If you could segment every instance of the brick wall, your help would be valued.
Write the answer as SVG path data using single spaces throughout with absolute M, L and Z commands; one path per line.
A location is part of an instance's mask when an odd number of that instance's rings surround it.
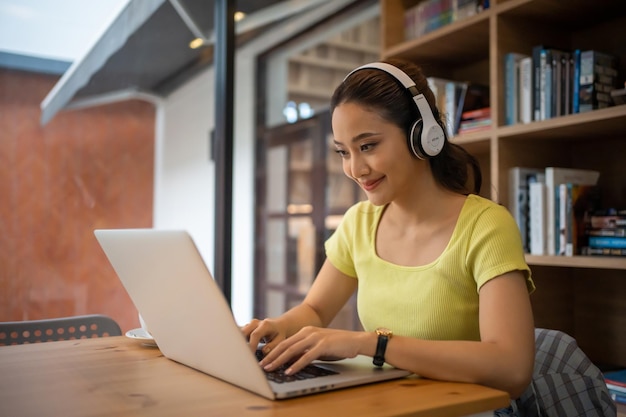
M 131 101 L 87 109 L 60 113 L 46 126 L 40 126 L 40 103 L 57 82 L 59 77 L 0 68 L 0 321 L 48 318 L 77 314 L 104 313 L 116 319 L 124 331 L 138 326 L 136 311 L 94 237 L 93 230 L 99 228 L 152 227 L 155 109 L 150 103 Z

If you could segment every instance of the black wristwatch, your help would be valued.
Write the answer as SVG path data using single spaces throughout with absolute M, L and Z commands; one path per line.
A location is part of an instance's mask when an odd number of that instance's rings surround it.
M 383 366 L 385 362 L 385 353 L 388 341 L 392 336 L 392 331 L 388 329 L 384 328 L 379 328 L 375 331 L 378 336 L 377 346 L 375 354 L 373 358 L 373 364 L 379 367 Z

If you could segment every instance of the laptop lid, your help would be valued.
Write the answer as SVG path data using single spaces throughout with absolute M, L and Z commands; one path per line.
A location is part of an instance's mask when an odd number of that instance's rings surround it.
M 286 398 L 350 386 L 402 377 L 411 373 L 386 366 L 381 370 L 373 366 L 370 358 L 363 357 L 322 364 L 330 369 L 337 370 L 340 374 L 287 383 L 269 382 L 240 330 L 222 293 L 207 267 L 190 235 L 185 231 L 146 229 L 95 230 L 95 235 L 119 278 L 145 322 L 163 355 L 170 359 L 270 399 Z

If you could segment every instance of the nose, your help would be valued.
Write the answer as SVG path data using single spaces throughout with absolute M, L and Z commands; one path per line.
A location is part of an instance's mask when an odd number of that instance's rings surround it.
M 348 160 L 344 160 L 344 171 L 349 170 L 349 172 L 345 172 L 347 176 L 352 178 L 356 180 L 357 179 L 366 175 L 369 173 L 369 168 L 364 158 L 357 154 L 353 154 Z

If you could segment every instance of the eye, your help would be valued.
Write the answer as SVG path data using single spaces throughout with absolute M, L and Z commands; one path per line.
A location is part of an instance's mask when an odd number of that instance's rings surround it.
M 371 151 L 376 145 L 376 143 L 366 143 L 361 145 L 360 146 L 360 150 L 363 152 Z
M 342 149 L 338 149 L 338 148 L 333 151 L 340 156 L 342 158 L 346 158 L 348 156 L 348 152 Z

